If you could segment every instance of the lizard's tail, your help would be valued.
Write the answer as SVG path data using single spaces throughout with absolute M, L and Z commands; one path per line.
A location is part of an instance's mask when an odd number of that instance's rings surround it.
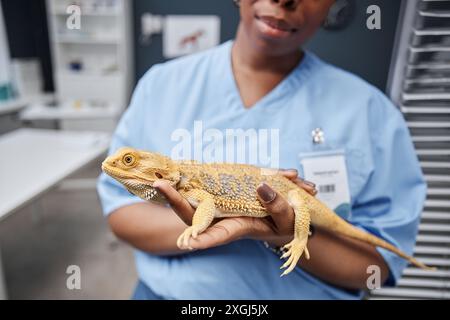
M 312 217 L 312 224 L 321 227 L 323 227 L 327 230 L 361 241 L 386 249 L 394 253 L 403 258 L 412 264 L 422 269 L 431 271 L 437 268 L 427 266 L 419 261 L 403 252 L 393 245 L 371 234 L 361 230 L 347 222 L 338 216 L 333 212 L 329 209 L 330 213 L 324 213 L 323 210 L 321 214 L 328 215 L 330 220 L 326 219 L 317 219 L 318 221 Z M 320 221 L 333 221 L 333 223 L 321 224 Z

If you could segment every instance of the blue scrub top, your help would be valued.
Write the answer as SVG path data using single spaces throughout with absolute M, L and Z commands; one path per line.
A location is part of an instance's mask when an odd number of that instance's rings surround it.
M 181 137 L 185 135 L 192 140 L 192 157 L 207 149 L 209 144 L 201 145 L 202 133 L 194 132 L 194 123 L 201 124 L 203 131 L 214 128 L 214 134 L 226 136 L 227 129 L 277 129 L 279 137 L 279 166 L 283 168 L 296 168 L 302 173 L 299 154 L 340 149 L 345 150 L 352 210 L 350 222 L 392 243 L 407 253 L 412 254 L 426 192 L 426 186 L 408 130 L 400 112 L 383 93 L 358 77 L 324 62 L 308 50 L 298 66 L 272 91 L 248 110 L 244 107 L 232 72 L 231 51 L 232 41 L 207 51 L 154 66 L 138 82 L 130 105 L 124 114 L 113 136 L 110 153 L 125 145 L 175 156 Z M 260 242 L 252 240 L 241 240 L 224 246 L 175 256 L 159 256 L 136 250 L 136 263 L 140 279 L 157 294 L 168 299 L 360 299 L 363 292 L 344 290 L 328 284 L 298 268 L 287 276 L 280 279 L 280 259 Z M 98 182 L 98 190 L 105 216 L 122 206 L 142 201 L 129 193 L 113 179 L 102 173 Z M 407 263 L 391 253 L 379 248 L 391 271 L 387 285 L 395 285 Z M 326 138 L 323 144 L 314 144 L 310 133 L 316 128 L 322 128 Z M 236 148 L 244 148 L 248 146 L 238 144 Z M 255 164 L 264 165 L 258 159 Z

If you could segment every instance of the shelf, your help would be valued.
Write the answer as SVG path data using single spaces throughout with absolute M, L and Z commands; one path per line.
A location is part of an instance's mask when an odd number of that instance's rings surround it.
M 102 74 L 98 72 L 81 72 L 77 73 L 68 71 L 59 70 L 56 74 L 57 78 L 59 78 L 65 81 L 72 79 L 87 81 L 94 81 L 94 82 L 107 80 L 108 79 L 115 79 L 119 80 L 123 77 L 123 73 L 119 72 L 113 72 L 106 74 Z
M 111 72 L 102 73 L 98 72 L 79 72 L 61 71 L 61 68 L 58 73 L 60 76 L 65 77 L 86 78 L 92 79 L 93 78 L 116 78 L 121 76 L 121 73 L 117 71 Z
M 52 107 L 43 105 L 34 105 L 26 109 L 22 112 L 20 117 L 22 121 L 51 120 L 76 120 L 117 118 L 120 114 L 122 110 L 118 106 L 111 105 L 104 107 L 84 107 L 78 108 L 63 106 Z
M 54 100 L 54 94 L 47 94 L 41 93 L 43 94 L 34 95 L 23 97 L 15 98 L 11 100 L 4 102 L 0 102 L 0 115 L 13 113 L 21 111 L 28 105 L 32 103 L 48 103 Z
M 120 16 L 120 12 L 117 10 L 99 10 L 97 11 L 89 9 L 90 10 L 83 10 L 82 8 L 81 12 L 82 16 L 95 17 L 113 17 L 115 18 Z M 70 15 L 63 10 L 57 10 L 53 12 L 50 14 L 57 16 L 66 16 Z
M 14 99 L 3 102 L 0 102 L 0 115 L 4 114 L 8 114 L 17 112 L 23 109 L 27 104 L 27 103 L 26 99 Z
M 87 37 L 85 36 L 81 37 L 65 36 L 61 35 L 57 35 L 57 38 L 55 39 L 57 43 L 66 44 L 91 44 L 96 45 L 100 44 L 105 45 L 120 45 L 120 39 L 118 38 L 107 38 Z

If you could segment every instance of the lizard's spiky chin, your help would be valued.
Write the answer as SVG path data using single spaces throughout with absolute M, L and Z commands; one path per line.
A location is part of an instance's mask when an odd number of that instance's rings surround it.
M 123 181 L 118 181 L 120 182 L 124 185 L 129 192 L 139 197 L 144 200 L 161 203 L 165 203 L 166 201 L 163 195 L 160 193 L 154 188 L 148 185 L 140 183 L 139 181 L 133 180 L 121 180 Z
M 145 200 L 150 201 L 161 203 L 166 203 L 164 196 L 157 191 L 153 186 L 153 182 L 136 176 L 130 177 L 130 174 L 119 169 L 103 164 L 101 169 L 107 174 L 119 182 L 131 193 Z

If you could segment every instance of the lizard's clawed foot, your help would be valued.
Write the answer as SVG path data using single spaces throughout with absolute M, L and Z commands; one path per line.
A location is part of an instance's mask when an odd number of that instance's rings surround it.
M 190 248 L 189 241 L 191 237 L 195 239 L 196 239 L 199 233 L 200 233 L 205 229 L 203 229 L 199 226 L 192 226 L 187 228 L 186 228 L 184 232 L 180 235 L 177 241 L 177 246 L 181 249 L 188 249 L 192 250 L 192 246 Z
M 310 258 L 309 252 L 306 246 L 308 239 L 302 240 L 295 238 L 291 242 L 285 245 L 282 249 L 287 251 L 280 258 L 289 258 L 280 269 L 288 268 L 280 276 L 284 276 L 290 273 L 296 266 L 304 251 L 306 259 Z

